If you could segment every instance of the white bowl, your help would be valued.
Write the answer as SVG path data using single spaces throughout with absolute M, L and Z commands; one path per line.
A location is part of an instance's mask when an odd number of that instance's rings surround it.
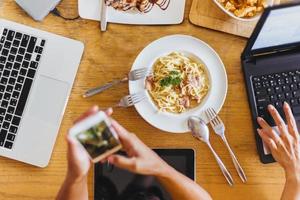
M 243 18 L 235 16 L 231 11 L 225 9 L 225 7 L 219 2 L 217 1 L 219 0 L 213 0 L 216 5 L 225 13 L 235 19 L 241 21 L 247 22 L 256 21 L 260 18 L 261 14 L 258 14 L 250 18 Z M 273 6 L 274 2 L 274 0 L 267 0 L 267 7 L 272 6 Z

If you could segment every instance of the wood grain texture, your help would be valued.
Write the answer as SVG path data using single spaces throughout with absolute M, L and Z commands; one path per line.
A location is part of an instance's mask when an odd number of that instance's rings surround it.
M 225 64 L 229 82 L 228 96 L 220 114 L 226 125 L 228 139 L 248 177 L 248 184 L 242 184 L 235 170 L 225 146 L 217 136 L 212 135 L 211 140 L 214 147 L 226 164 L 235 181 L 235 187 L 229 187 L 221 173 L 212 155 L 206 146 L 193 138 L 190 134 L 172 134 L 159 131 L 144 121 L 133 108 L 115 110 L 113 117 L 129 130 L 135 133 L 148 145 L 152 147 L 177 148 L 194 148 L 197 155 L 197 182 L 210 192 L 215 200 L 240 200 L 270 200 L 279 199 L 284 183 L 284 174 L 281 168 L 276 164 L 264 165 L 260 163 L 257 155 L 243 77 L 240 64 L 240 55 L 246 43 L 246 39 L 194 26 L 188 21 L 188 15 L 192 1 L 187 0 L 185 19 L 182 24 L 171 26 L 136 26 L 109 24 L 107 32 L 103 33 L 99 32 L 99 23 L 81 19 L 74 21 L 66 21 L 51 15 L 42 22 L 35 22 L 29 17 L 11 0 L 4 0 L 0 4 L 0 17 L 82 41 L 85 45 L 85 50 L 64 117 L 49 166 L 43 170 L 8 159 L 0 157 L 0 200 L 31 200 L 35 199 L 44 200 L 54 199 L 66 173 L 66 143 L 64 138 L 74 119 L 90 107 L 95 104 L 101 107 L 107 107 L 117 102 L 120 98 L 128 93 L 128 86 L 124 84 L 89 99 L 83 99 L 81 96 L 85 90 L 97 85 L 121 77 L 129 71 L 134 60 L 141 50 L 152 41 L 166 35 L 175 34 L 184 34 L 191 35 L 200 39 L 212 46 L 220 56 Z M 64 0 L 59 6 L 60 11 L 67 16 L 77 16 L 77 0 Z M 89 181 L 90 196 L 92 200 L 92 172 Z

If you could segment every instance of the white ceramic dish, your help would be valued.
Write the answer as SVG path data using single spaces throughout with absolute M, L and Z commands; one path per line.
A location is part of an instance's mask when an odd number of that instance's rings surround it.
M 222 4 L 217 1 L 219 0 L 213 0 L 214 3 L 225 13 L 231 17 L 237 20 L 247 22 L 256 21 L 260 18 L 261 14 L 259 14 L 251 18 L 241 18 L 236 16 L 231 12 L 225 9 L 225 8 Z M 273 6 L 274 2 L 274 0 L 265 0 L 267 1 L 267 6 L 270 7 L 268 6 Z
M 155 61 L 160 57 L 175 51 L 183 52 L 184 54 L 198 59 L 205 64 L 210 80 L 210 91 L 202 103 L 197 107 L 180 114 L 174 114 L 166 112 L 158 112 L 158 109 L 151 99 L 150 95 L 146 91 L 147 99 L 135 105 L 137 112 L 149 123 L 153 126 L 164 131 L 175 133 L 181 133 L 188 132 L 187 120 L 191 115 L 199 116 L 205 120 L 206 118 L 203 111 L 209 107 L 213 107 L 218 113 L 221 108 L 227 95 L 227 77 L 224 65 L 217 53 L 208 45 L 199 39 L 185 35 L 171 35 L 159 39 L 153 42 L 143 49 L 136 59 L 131 70 L 141 68 L 141 66 L 146 66 L 151 69 Z M 142 91 L 145 91 L 145 79 L 141 80 L 129 82 L 129 88 L 130 94 Z
M 149 13 L 143 14 L 136 12 L 130 12 L 118 11 L 112 8 L 113 7 L 108 7 L 107 12 L 107 20 L 108 22 L 124 24 L 156 25 L 171 24 L 178 24 L 182 22 L 184 17 L 185 0 L 171 0 L 168 8 L 165 11 L 161 10 L 156 4 L 153 8 Z M 79 14 L 81 18 L 95 20 L 100 21 L 101 11 L 100 13 L 101 3 L 104 0 L 78 0 L 78 8 Z

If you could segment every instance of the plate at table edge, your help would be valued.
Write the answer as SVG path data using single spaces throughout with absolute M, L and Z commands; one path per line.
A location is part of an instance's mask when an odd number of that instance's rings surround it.
M 132 66 L 131 70 L 146 67 L 152 69 L 154 62 L 160 57 L 175 51 L 181 52 L 195 56 L 204 64 L 208 74 L 210 82 L 210 89 L 208 94 L 202 102 L 196 107 L 180 114 L 175 114 L 167 112 L 159 112 L 157 107 L 154 103 L 149 94 L 145 89 L 145 78 L 135 81 L 129 81 L 129 93 L 132 94 L 139 92 L 144 91 L 147 96 L 147 98 L 134 106 L 143 119 L 153 126 L 161 130 L 172 133 L 182 133 L 189 132 L 189 129 L 187 125 L 187 121 L 190 116 L 198 116 L 207 121 L 206 117 L 203 111 L 209 107 L 213 107 L 218 113 L 223 105 L 227 94 L 228 82 L 225 67 L 219 56 L 209 45 L 197 38 L 187 35 L 169 35 L 156 40 L 152 42 L 143 49 L 136 58 Z

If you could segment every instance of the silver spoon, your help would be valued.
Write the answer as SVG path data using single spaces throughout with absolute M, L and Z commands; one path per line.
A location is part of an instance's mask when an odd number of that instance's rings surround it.
M 213 154 L 223 174 L 230 186 L 231 186 L 234 184 L 233 179 L 231 175 L 225 166 L 222 161 L 214 150 L 210 143 L 209 138 L 209 131 L 208 127 L 204 121 L 197 117 L 193 116 L 188 119 L 188 126 L 192 132 L 192 135 L 196 138 L 207 144 L 207 145 Z

